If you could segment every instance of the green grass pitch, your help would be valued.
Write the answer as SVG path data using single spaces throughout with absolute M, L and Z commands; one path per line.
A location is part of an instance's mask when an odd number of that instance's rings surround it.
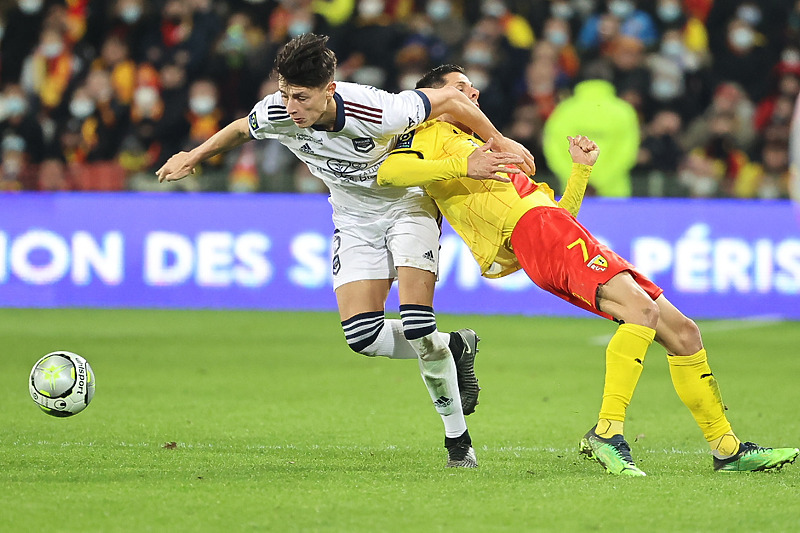
M 443 429 L 420 378 L 416 362 L 360 357 L 347 349 L 336 314 L 138 310 L 0 310 L 0 389 L 3 401 L 0 422 L 0 530 L 8 532 L 47 531 L 320 531 L 324 532 L 557 531 L 800 531 L 800 463 L 772 473 L 715 474 L 701 433 L 671 387 L 664 351 L 653 345 L 629 413 L 625 431 L 639 465 L 649 477 L 623 480 L 604 473 L 599 465 L 577 457 L 577 442 L 595 421 L 601 398 L 605 342 L 615 325 L 599 319 L 564 319 L 511 316 L 438 316 L 442 332 L 472 326 L 482 338 L 476 368 L 483 390 L 477 412 L 467 418 L 480 465 L 476 470 L 444 469 Z M 797 323 L 703 322 L 705 342 L 735 430 L 741 438 L 772 446 L 800 445 L 798 411 L 800 368 L 800 328 Z M 97 374 L 96 396 L 87 410 L 72 418 L 55 419 L 40 412 L 28 395 L 26 383 L 31 366 L 40 356 L 59 348 L 85 355 Z

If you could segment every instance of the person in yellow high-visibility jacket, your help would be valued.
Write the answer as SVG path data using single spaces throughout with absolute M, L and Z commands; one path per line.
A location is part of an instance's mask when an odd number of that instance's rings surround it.
M 642 371 L 645 354 L 654 339 L 667 349 L 672 382 L 679 396 L 692 413 L 712 449 L 715 471 L 748 471 L 772 469 L 794 461 L 800 452 L 797 448 L 764 448 L 751 443 L 742 443 L 732 431 L 716 380 L 711 372 L 698 326 L 665 298 L 662 290 L 632 265 L 600 242 L 576 220 L 588 178 L 600 153 L 597 144 L 585 136 L 568 137 L 572 171 L 564 195 L 558 203 L 548 186 L 538 183 L 510 165 L 523 162 L 517 155 L 491 152 L 492 141 L 485 143 L 468 133 L 450 116 L 427 122 L 400 137 L 395 148 L 378 170 L 378 185 L 422 186 L 471 250 L 485 277 L 505 276 L 521 267 L 539 287 L 595 314 L 617 321 L 620 325 L 607 346 L 605 388 L 597 424 L 582 439 L 580 449 L 585 456 L 596 459 L 609 472 L 620 475 L 641 476 L 646 474 L 635 465 L 623 433 L 626 410 Z M 455 87 L 477 104 L 479 91 L 474 88 L 460 66 L 445 65 L 432 70 L 418 82 L 417 87 Z

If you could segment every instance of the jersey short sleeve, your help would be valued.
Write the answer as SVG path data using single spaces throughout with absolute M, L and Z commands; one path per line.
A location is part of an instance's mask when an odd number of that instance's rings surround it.
M 267 96 L 259 102 L 255 104 L 247 119 L 250 135 L 255 139 L 262 139 L 269 138 L 280 133 L 281 128 L 292 125 L 293 123 L 282 100 L 280 92 L 276 92 Z
M 388 93 L 383 93 L 383 133 L 387 135 L 396 135 L 405 133 L 414 129 L 427 120 L 431 112 L 431 102 L 425 94 L 417 90 L 408 90 L 396 94 Z

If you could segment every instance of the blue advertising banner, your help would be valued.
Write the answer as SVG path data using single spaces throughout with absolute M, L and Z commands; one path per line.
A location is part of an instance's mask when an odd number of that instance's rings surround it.
M 0 196 L 0 307 L 150 307 L 297 310 L 335 310 L 330 270 L 331 209 L 324 195 L 144 194 L 11 194 Z M 722 200 L 640 199 L 630 200 L 586 199 L 579 218 L 586 227 L 665 289 L 665 295 L 687 314 L 697 318 L 769 317 L 800 319 L 800 213 L 793 203 Z M 586 316 L 586 313 L 535 287 L 522 272 L 497 281 L 483 279 L 467 248 L 448 226 L 443 229 L 440 274 L 435 303 L 438 312 Z M 396 294 L 390 301 L 388 311 L 396 310 Z

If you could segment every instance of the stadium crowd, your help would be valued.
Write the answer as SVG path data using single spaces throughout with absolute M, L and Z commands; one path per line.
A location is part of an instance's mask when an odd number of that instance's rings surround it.
M 600 78 L 612 83 L 616 96 L 632 106 L 638 119 L 637 154 L 630 173 L 633 196 L 778 198 L 789 197 L 789 128 L 800 86 L 800 2 L 792 0 L 332 0 L 19 0 L 0 2 L 0 138 L 2 142 L 0 190 L 164 190 L 173 187 L 193 190 L 322 192 L 324 186 L 277 141 L 250 143 L 204 164 L 201 179 L 159 185 L 153 172 L 173 153 L 196 146 L 234 119 L 248 114 L 257 100 L 278 88 L 270 73 L 276 53 L 291 37 L 309 32 L 332 36 L 329 45 L 340 58 L 337 79 L 363 83 L 394 91 L 410 88 L 429 67 L 448 62 L 462 64 L 481 95 L 482 109 L 503 133 L 525 144 L 537 158 L 537 178 L 561 189 L 546 159 L 542 132 L 557 105 L 572 95 L 577 82 Z

